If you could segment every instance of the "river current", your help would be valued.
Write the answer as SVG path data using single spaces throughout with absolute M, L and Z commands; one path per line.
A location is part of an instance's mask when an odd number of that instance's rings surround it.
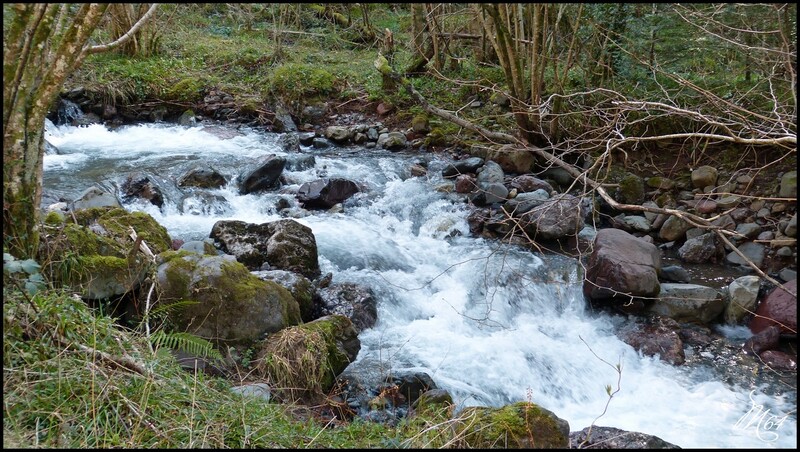
M 206 238 L 217 220 L 239 220 L 258 224 L 283 219 L 275 205 L 280 198 L 298 208 L 293 192 L 302 183 L 322 177 L 343 177 L 360 183 L 367 189 L 346 202 L 342 212 L 314 211 L 295 220 L 311 228 L 317 241 L 321 271 L 333 273 L 333 283 L 354 282 L 372 287 L 378 301 L 378 324 L 360 334 L 362 347 L 355 364 L 362 360 L 377 362 L 389 372 L 400 370 L 425 371 L 462 406 L 497 406 L 530 399 L 568 421 L 573 432 L 595 424 L 651 434 L 682 447 L 727 448 L 796 447 L 796 391 L 776 392 L 758 386 L 741 387 L 720 380 L 717 373 L 701 366 L 674 367 L 654 357 L 644 357 L 613 334 L 623 318 L 592 310 L 583 299 L 578 261 L 566 257 L 547 256 L 471 235 L 467 222 L 468 208 L 461 195 L 435 190 L 442 183 L 441 170 L 447 162 L 432 154 L 397 153 L 357 147 L 303 148 L 302 153 L 315 155 L 315 167 L 299 171 L 284 171 L 287 185 L 268 193 L 239 195 L 234 178 L 263 154 L 286 155 L 277 143 L 279 135 L 223 125 L 188 127 L 152 124 L 129 126 L 111 131 L 100 125 L 77 127 L 47 125 L 46 137 L 61 153 L 44 156 L 44 203 L 76 198 L 83 190 L 95 184 L 114 191 L 128 174 L 142 170 L 155 177 L 164 191 L 165 203 L 161 209 L 138 201 L 123 204 L 127 209 L 149 212 L 175 239 L 193 240 Z M 197 163 L 207 163 L 232 180 L 228 186 L 210 191 L 216 200 L 211 206 L 206 199 L 178 188 L 175 181 Z M 428 176 L 412 177 L 408 168 L 421 160 L 428 165 Z M 725 333 L 743 342 L 749 333 L 743 328 L 726 328 Z M 607 386 L 616 391 L 610 402 Z

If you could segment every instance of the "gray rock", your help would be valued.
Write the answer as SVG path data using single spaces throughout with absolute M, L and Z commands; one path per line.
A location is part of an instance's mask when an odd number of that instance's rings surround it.
M 665 241 L 674 241 L 684 238 L 686 231 L 691 228 L 690 224 L 677 216 L 671 215 L 666 220 L 659 230 L 659 237 Z
M 678 255 L 683 262 L 692 263 L 701 263 L 712 262 L 716 263 L 723 253 L 724 249 L 714 233 L 707 233 L 697 237 L 686 241 L 678 250 Z
M 656 436 L 643 433 L 622 430 L 614 427 L 592 426 L 577 432 L 570 432 L 570 448 L 575 449 L 681 449 L 677 445 L 667 442 Z
M 766 247 L 760 243 L 746 242 L 737 247 L 742 253 L 758 267 L 760 268 L 763 262 L 766 252 Z M 744 265 L 748 265 L 746 261 L 735 252 L 731 251 L 726 257 L 726 261 L 732 264 Z
M 781 178 L 779 194 L 779 197 L 790 198 L 797 198 L 797 171 L 789 171 L 784 174 Z
M 192 168 L 179 178 L 177 183 L 179 187 L 219 188 L 223 186 L 227 183 L 226 177 L 212 167 L 207 165 L 200 165 Z
M 752 239 L 758 236 L 762 229 L 761 226 L 755 223 L 745 223 L 739 224 L 736 228 L 736 232 L 742 234 L 747 238 Z
M 484 159 L 479 157 L 471 157 L 466 159 L 455 161 L 447 165 L 442 171 L 442 176 L 446 178 L 454 177 L 461 174 L 473 173 L 477 173 L 477 171 L 484 163 Z
M 743 276 L 732 281 L 727 288 L 729 295 L 729 299 L 724 312 L 724 319 L 726 323 L 733 325 L 738 324 L 748 315 L 755 310 L 758 299 L 758 294 L 760 286 L 760 279 L 756 276 Z
M 231 387 L 231 391 L 237 394 L 239 394 L 245 397 L 255 397 L 263 399 L 265 402 L 269 402 L 271 397 L 271 393 L 269 385 L 265 383 L 255 383 Z
M 352 134 L 349 128 L 344 126 L 337 126 L 329 126 L 325 129 L 324 136 L 328 139 L 338 144 L 343 144 L 350 140 L 352 136 Z
M 390 150 L 400 150 L 404 149 L 407 145 L 407 139 L 404 133 L 398 132 L 388 132 L 390 133 L 380 135 L 377 142 L 377 147 Z
M 670 265 L 662 268 L 661 274 L 661 278 L 665 281 L 669 282 L 682 283 L 689 283 L 691 280 L 690 276 L 686 269 L 680 266 L 676 265 Z
M 116 196 L 96 186 L 92 186 L 81 193 L 75 201 L 71 205 L 71 210 L 85 209 L 99 207 L 121 207 L 121 204 Z
M 723 312 L 725 305 L 721 294 L 715 289 L 701 285 L 691 284 L 663 283 L 659 294 L 656 300 L 649 308 L 650 313 L 671 318 L 677 321 L 692 322 L 705 324 L 711 322 Z
M 718 177 L 718 172 L 716 168 L 707 165 L 696 168 L 692 171 L 691 175 L 692 187 L 702 189 L 706 187 L 715 185 Z
M 267 190 L 277 187 L 280 183 L 279 178 L 286 165 L 286 158 L 271 154 L 263 157 L 254 165 L 242 172 L 239 179 L 241 181 L 238 192 L 242 195 L 258 191 Z
M 796 237 L 797 229 L 797 214 L 795 213 L 791 218 L 784 230 L 784 234 L 789 237 Z
M 585 295 L 592 299 L 606 299 L 613 298 L 620 294 L 627 294 L 633 297 L 654 297 L 660 292 L 660 285 L 658 279 L 658 274 L 661 270 L 661 259 L 659 250 L 653 245 L 640 240 L 624 231 L 616 229 L 602 229 L 596 233 L 593 251 L 589 258 L 583 289 Z

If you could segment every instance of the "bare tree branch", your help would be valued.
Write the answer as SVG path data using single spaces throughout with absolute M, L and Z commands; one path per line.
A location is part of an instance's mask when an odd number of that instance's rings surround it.
M 99 53 L 111 50 L 123 44 L 131 39 L 135 34 L 150 18 L 155 12 L 159 4 L 157 3 L 153 3 L 148 10 L 130 30 L 113 42 L 106 44 L 87 47 L 83 49 L 83 53 L 90 54 Z

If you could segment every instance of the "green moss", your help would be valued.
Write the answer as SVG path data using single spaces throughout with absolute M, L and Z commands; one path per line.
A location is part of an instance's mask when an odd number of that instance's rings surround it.
M 289 290 L 279 284 L 272 281 L 265 281 L 255 276 L 241 263 L 233 261 L 221 264 L 222 277 L 219 281 L 219 291 L 239 300 L 245 300 L 249 299 L 256 300 L 260 299 L 259 294 L 268 293 L 277 296 L 283 317 L 287 326 L 302 323 L 299 306 Z
M 290 63 L 278 67 L 273 73 L 269 80 L 271 84 L 271 91 L 280 97 L 289 100 L 300 100 L 306 97 L 329 94 L 333 92 L 335 77 L 329 72 L 321 67 L 308 64 L 298 63 Z
M 168 100 L 183 102 L 195 102 L 201 100 L 201 91 L 206 87 L 206 82 L 197 77 L 186 77 L 176 83 L 165 92 L 165 99 Z
M 196 262 L 189 259 L 184 259 L 189 252 L 184 251 L 178 252 L 171 252 L 163 253 L 159 256 L 164 259 L 164 263 L 168 263 L 164 270 L 165 275 L 168 282 L 168 286 L 171 290 L 168 294 L 164 294 L 164 298 L 175 299 L 184 299 L 190 297 L 191 276 L 196 266 Z
M 518 402 L 501 408 L 473 407 L 465 409 L 461 416 L 461 431 L 468 446 L 472 448 L 566 448 L 568 444 L 568 439 L 550 412 L 541 408 L 535 404 L 526 402 Z
M 144 212 L 129 212 L 123 208 L 117 207 L 100 207 L 98 208 L 80 209 L 75 212 L 75 217 L 79 225 L 88 226 L 93 223 L 97 223 L 104 230 L 106 235 L 121 244 L 133 243 L 130 237 L 130 227 L 134 230 L 146 243 L 155 255 L 171 249 L 171 239 L 165 228 L 159 224 L 148 214 Z
M 53 226 L 58 226 L 64 223 L 65 218 L 64 214 L 57 211 L 50 211 L 45 218 L 44 221 L 45 224 Z
M 125 271 L 125 272 L 129 271 L 129 263 L 127 259 L 111 256 L 94 255 L 90 256 L 81 256 L 80 259 L 86 269 L 94 271 L 112 272 Z
M 641 204 L 644 200 L 644 184 L 641 178 L 631 173 L 627 173 L 619 182 L 618 197 L 618 201 L 630 204 Z

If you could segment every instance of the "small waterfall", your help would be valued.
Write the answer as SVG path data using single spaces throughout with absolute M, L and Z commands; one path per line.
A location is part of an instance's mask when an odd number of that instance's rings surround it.
M 408 167 L 421 157 L 373 150 L 354 152 L 333 147 L 315 155 L 316 166 L 302 171 L 284 171 L 289 185 L 270 193 L 240 195 L 234 184 L 208 191 L 210 196 L 225 200 L 224 209 L 186 209 L 182 199 L 168 199 L 163 208 L 135 203 L 126 207 L 150 212 L 176 238 L 188 240 L 207 237 L 214 223 L 225 218 L 260 223 L 281 219 L 275 204 L 282 198 L 294 208 L 298 206 L 291 190 L 322 175 L 352 179 L 367 188 L 364 193 L 346 202 L 343 213 L 315 212 L 296 220 L 312 228 L 317 241 L 322 272 L 333 272 L 335 282 L 355 282 L 371 286 L 378 301 L 379 323 L 360 334 L 362 348 L 354 367 L 363 361 L 382 363 L 387 372 L 403 370 L 425 371 L 462 406 L 478 405 L 497 406 L 530 398 L 568 421 L 573 431 L 589 426 L 607 408 L 596 424 L 652 434 L 683 447 L 794 447 L 796 443 L 796 391 L 776 395 L 761 387 L 738 387 L 719 380 L 715 373 L 702 368 L 675 367 L 641 355 L 614 335 L 624 318 L 591 311 L 583 300 L 578 262 L 566 257 L 537 255 L 526 250 L 470 236 L 467 206 L 459 196 L 435 191 L 444 162 L 428 155 L 428 177 L 409 177 Z M 47 137 L 63 154 L 45 156 L 44 189 L 69 197 L 94 184 L 145 170 L 173 182 L 199 161 L 210 164 L 232 180 L 249 164 L 265 154 L 282 154 L 274 135 L 245 130 L 228 139 L 198 127 L 142 125 L 109 131 L 99 125 L 82 128 L 49 126 Z M 772 424 L 748 423 L 747 415 L 763 413 Z M 608 385 L 614 390 L 620 388 L 609 403 Z

